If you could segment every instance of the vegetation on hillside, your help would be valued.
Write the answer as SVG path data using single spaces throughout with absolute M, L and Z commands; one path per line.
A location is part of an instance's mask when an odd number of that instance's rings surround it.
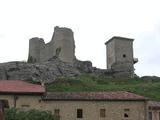
M 66 92 L 70 91 L 74 92 L 89 91 L 129 91 L 137 94 L 142 95 L 151 99 L 152 100 L 160 100 L 160 77 L 152 76 L 153 77 L 147 76 L 139 78 L 127 79 L 112 79 L 105 76 L 97 76 L 89 74 L 83 74 L 83 75 L 73 78 L 60 78 L 58 79 L 53 83 L 47 85 L 47 90 L 51 92 L 60 91 Z
M 5 109 L 5 120 L 57 120 L 59 119 L 54 116 L 49 112 L 36 110 L 34 109 L 26 111 L 22 111 L 14 108 L 8 108 L 10 109 Z

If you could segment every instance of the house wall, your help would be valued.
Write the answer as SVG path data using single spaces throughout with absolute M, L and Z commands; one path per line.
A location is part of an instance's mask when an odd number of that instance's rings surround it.
M 22 106 L 26 106 L 26 105 L 30 107 L 28 108 L 33 108 L 40 109 L 41 107 L 41 103 L 40 105 L 41 100 L 41 96 L 37 96 L 25 95 L 15 95 L 17 96 L 13 95 L 0 95 L 0 100 L 8 100 L 9 106 L 10 107 L 15 107 L 16 105 L 16 108 L 21 108 Z
M 54 113 L 54 109 L 59 109 L 60 111 L 60 116 L 61 120 L 78 120 L 76 110 L 79 109 L 83 109 L 83 118 L 80 120 L 134 120 L 143 120 L 147 119 L 144 117 L 146 116 L 145 111 L 145 103 L 143 102 L 135 102 L 127 101 L 129 102 L 123 101 L 119 102 L 109 101 L 43 101 L 42 103 L 44 107 L 43 106 L 43 110 L 48 110 Z M 104 118 L 100 118 L 100 109 L 106 109 L 106 117 Z M 129 118 L 124 118 L 124 109 L 129 109 Z
M 160 114 L 159 116 L 160 110 L 149 110 L 149 112 L 152 112 L 152 120 L 160 120 Z
M 83 118 L 80 120 L 146 120 L 145 115 L 146 117 L 146 109 L 145 102 L 141 101 L 41 101 L 41 97 L 39 96 L 17 96 L 16 105 L 17 108 L 27 109 L 33 108 L 41 110 L 51 111 L 54 115 L 54 110 L 57 109 L 61 110 L 60 111 L 60 120 L 78 120 L 81 118 L 77 118 L 77 109 L 83 109 Z M 9 103 L 10 107 L 14 107 L 14 96 L 8 95 L 2 95 L 1 94 L 0 99 L 7 99 Z M 106 117 L 104 118 L 100 118 L 100 109 L 105 109 L 106 111 Z M 129 118 L 125 118 L 124 115 L 125 112 L 124 109 L 129 109 Z M 24 108 L 24 107 L 26 107 L 28 108 Z M 28 107 L 26 106 L 29 106 L 29 108 Z

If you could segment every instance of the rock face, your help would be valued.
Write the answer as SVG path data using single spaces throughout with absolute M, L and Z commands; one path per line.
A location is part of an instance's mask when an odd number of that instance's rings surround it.
M 99 68 L 92 67 L 92 63 L 88 61 L 84 61 L 74 60 L 74 65 L 69 63 L 63 62 L 59 59 L 57 58 L 53 58 L 48 61 L 39 63 L 32 63 L 20 62 L 16 62 L 0 63 L 0 80 L 29 80 L 37 82 L 41 82 L 48 83 L 53 82 L 56 78 L 63 77 L 75 77 L 80 75 L 85 72 L 86 73 L 100 74 L 104 74 L 105 72 L 105 70 L 97 69 Z
M 71 29 L 62 27 L 61 28 L 57 26 L 54 29 L 53 37 L 49 43 L 45 44 L 44 40 L 41 38 L 36 37 L 31 39 L 30 38 L 29 45 L 29 53 L 28 62 L 33 63 L 39 62 L 43 62 L 48 60 L 55 56 L 59 58 L 61 61 L 66 62 L 73 64 L 73 62 L 75 58 L 75 46 L 73 33 Z

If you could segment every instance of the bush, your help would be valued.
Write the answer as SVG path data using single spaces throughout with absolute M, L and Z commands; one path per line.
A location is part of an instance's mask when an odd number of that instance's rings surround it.
M 9 108 L 11 109 L 5 109 L 5 120 L 57 120 L 59 119 L 54 116 L 49 112 L 36 110 L 34 109 L 26 111 L 21 111 L 17 109 L 13 108 Z

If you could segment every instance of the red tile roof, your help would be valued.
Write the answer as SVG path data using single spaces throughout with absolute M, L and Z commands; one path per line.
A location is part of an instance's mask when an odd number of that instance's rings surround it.
M 116 92 L 57 92 L 47 93 L 47 95 L 42 99 L 45 100 L 146 100 L 148 99 L 142 96 L 138 95 L 137 95 L 133 93 L 122 91 L 118 91 Z
M 45 92 L 45 88 L 44 87 L 40 85 L 34 84 L 19 80 L 0 80 L 0 93 L 43 93 Z
M 160 110 L 160 102 L 154 101 L 149 101 L 148 104 L 150 110 Z

